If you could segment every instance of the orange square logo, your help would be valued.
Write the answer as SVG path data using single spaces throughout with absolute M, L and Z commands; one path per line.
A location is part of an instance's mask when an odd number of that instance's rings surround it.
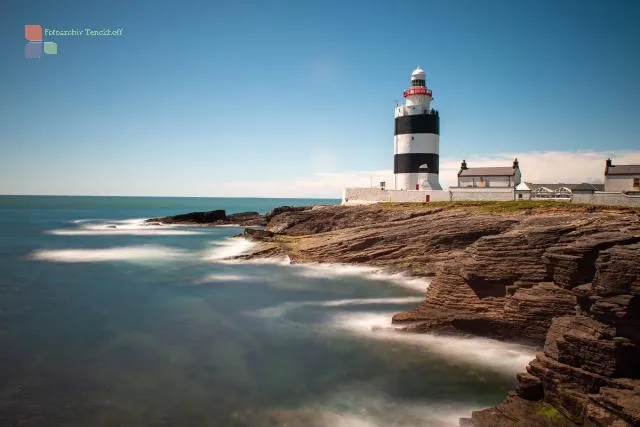
M 25 38 L 30 41 L 42 41 L 42 27 L 39 25 L 25 25 Z

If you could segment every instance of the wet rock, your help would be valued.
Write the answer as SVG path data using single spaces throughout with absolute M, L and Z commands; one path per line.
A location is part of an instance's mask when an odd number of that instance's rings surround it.
M 229 225 L 252 226 L 258 225 L 261 226 L 267 225 L 264 217 L 257 212 L 244 212 L 227 215 L 224 210 L 213 210 L 215 211 L 198 212 L 194 212 L 165 217 L 146 219 L 147 224 L 173 224 L 196 225 Z
M 218 221 L 222 221 L 226 219 L 226 214 L 224 210 L 213 210 L 215 211 L 198 212 L 194 212 L 165 217 L 148 219 L 147 222 L 158 222 L 168 224 L 182 223 L 193 224 L 209 224 Z
M 520 373 L 517 377 L 518 381 L 518 385 L 516 389 L 516 394 L 520 397 L 526 400 L 537 401 L 542 399 L 544 395 L 544 391 L 542 381 L 537 377 L 527 373 Z
M 263 241 L 271 238 L 275 235 L 274 233 L 266 230 L 258 229 L 247 228 L 239 235 L 242 237 L 259 240 Z
M 274 209 L 265 215 L 265 221 L 269 222 L 276 216 L 282 213 L 287 212 L 296 212 L 309 210 L 313 208 L 310 206 L 301 206 L 297 207 L 289 206 L 282 206 Z

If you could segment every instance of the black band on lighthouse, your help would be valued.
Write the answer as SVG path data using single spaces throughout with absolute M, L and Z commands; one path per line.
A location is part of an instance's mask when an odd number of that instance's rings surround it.
M 407 153 L 403 154 L 394 154 L 394 174 L 403 173 L 430 173 L 439 174 L 439 155 L 432 153 Z M 420 166 L 427 164 L 428 168 L 420 170 Z
M 412 134 L 427 133 L 439 135 L 439 116 L 434 114 L 418 114 L 414 115 L 407 115 L 395 118 L 395 135 L 406 134 Z

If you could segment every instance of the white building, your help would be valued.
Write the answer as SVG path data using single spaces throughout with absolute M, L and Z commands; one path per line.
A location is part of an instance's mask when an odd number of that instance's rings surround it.
M 456 188 L 464 188 L 468 189 L 479 188 L 515 188 L 521 181 L 521 174 L 517 157 L 511 167 L 483 167 L 469 168 L 465 160 L 462 162 L 460 171 L 458 173 L 458 183 Z
M 611 159 L 607 159 L 604 175 L 604 190 L 608 192 L 640 192 L 640 165 L 613 165 Z

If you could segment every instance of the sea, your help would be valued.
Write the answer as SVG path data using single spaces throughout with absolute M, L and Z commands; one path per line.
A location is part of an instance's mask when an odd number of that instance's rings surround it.
M 418 305 L 430 283 L 427 279 L 408 277 L 365 266 L 308 264 L 292 266 L 286 258 L 239 262 L 231 258 L 250 249 L 253 243 L 237 237 L 242 227 L 205 227 L 145 225 L 146 218 L 205 210 L 224 209 L 229 213 L 251 211 L 265 212 L 282 205 L 338 204 L 340 200 L 239 198 L 0 196 L 0 427 L 173 426 L 334 426 L 338 427 L 401 426 L 457 426 L 459 417 L 468 417 L 472 411 L 498 404 L 515 385 L 515 377 L 533 357 L 534 349 L 490 340 L 401 333 L 391 323 L 392 314 Z

